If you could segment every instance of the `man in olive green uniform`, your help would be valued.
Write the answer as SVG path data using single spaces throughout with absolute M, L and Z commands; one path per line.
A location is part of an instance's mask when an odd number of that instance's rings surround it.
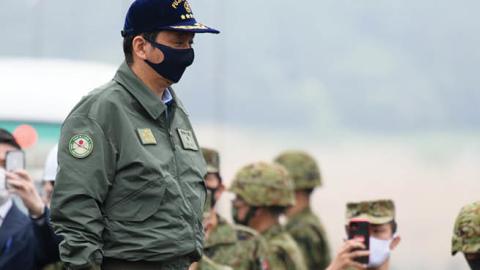
M 293 183 L 287 171 L 280 165 L 261 162 L 246 166 L 239 170 L 234 179 L 230 190 L 237 196 L 233 203 L 234 211 L 233 215 L 236 222 L 251 227 L 260 233 L 266 241 L 267 249 L 266 261 L 264 265 L 264 269 L 280 270 L 307 270 L 303 257 L 299 248 L 293 239 L 279 224 L 279 216 L 284 212 L 286 208 L 294 204 L 294 188 Z
M 480 270 L 480 201 L 478 201 L 467 205 L 462 208 L 456 220 L 452 240 L 452 255 L 454 255 L 458 252 L 462 252 L 464 255 L 469 265 L 472 270 Z
M 395 218 L 395 206 L 393 200 L 376 200 L 372 201 L 365 201 L 348 203 L 346 212 L 347 230 L 349 222 L 353 219 L 363 219 L 369 221 L 369 248 L 370 254 L 367 269 L 378 270 L 389 270 L 389 265 L 391 252 L 396 248 L 400 241 L 400 237 L 397 233 L 397 224 Z
M 52 201 L 52 220 L 57 233 L 65 237 L 60 246 L 61 259 L 67 267 L 73 269 L 99 268 L 106 269 L 188 269 L 191 263 L 201 258 L 203 247 L 202 215 L 206 194 L 204 179 L 206 167 L 187 113 L 179 99 L 170 86 L 179 81 L 186 68 L 193 62 L 194 54 L 191 46 L 195 33 L 219 32 L 196 22 L 187 0 L 138 0 L 133 2 L 128 11 L 123 29 L 125 61 L 120 67 L 112 81 L 90 93 L 78 103 L 63 124 L 59 146 L 59 169 Z
M 237 270 L 253 270 L 262 269 L 263 251 L 261 238 L 258 233 L 254 230 L 244 226 L 230 224 L 224 218 L 217 214 L 214 207 L 216 202 L 220 197 L 224 189 L 220 172 L 220 158 L 219 154 L 216 150 L 207 148 L 201 148 L 202 152 L 207 164 L 207 174 L 205 178 L 206 185 L 210 195 L 209 204 L 206 208 L 206 215 L 204 225 L 206 229 L 206 234 L 204 246 L 204 252 L 206 257 L 216 263 L 223 265 L 227 265 Z M 199 269 L 204 270 L 210 268 L 205 265 L 207 260 L 202 259 Z
M 275 158 L 275 162 L 285 167 L 294 181 L 295 189 L 295 197 L 296 201 L 295 205 L 289 208 L 286 213 L 288 220 L 286 227 L 287 231 L 291 234 L 301 249 L 308 267 L 308 269 L 324 269 L 330 264 L 330 250 L 325 231 L 318 217 L 312 211 L 310 207 L 311 194 L 315 188 L 321 185 L 321 177 L 319 169 L 316 162 L 311 156 L 304 152 L 298 151 L 287 151 Z

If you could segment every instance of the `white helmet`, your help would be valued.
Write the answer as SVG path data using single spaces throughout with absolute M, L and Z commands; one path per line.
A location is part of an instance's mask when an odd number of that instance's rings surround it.
M 44 168 L 44 174 L 42 180 L 45 181 L 55 181 L 56 176 L 58 168 L 57 157 L 58 148 L 58 144 L 56 144 L 50 151 L 47 157 Z

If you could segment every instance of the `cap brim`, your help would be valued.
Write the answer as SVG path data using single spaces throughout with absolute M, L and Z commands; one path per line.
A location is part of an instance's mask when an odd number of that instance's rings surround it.
M 368 220 L 369 223 L 375 225 L 379 225 L 386 224 L 394 220 L 394 218 L 390 217 L 374 217 L 370 215 L 364 214 L 362 214 L 348 219 L 347 222 L 347 223 L 352 219 L 363 219 Z
M 192 22 L 188 22 L 187 20 L 187 22 L 180 24 L 170 26 L 162 27 L 162 29 L 176 31 L 186 32 L 203 33 L 209 33 L 218 34 L 221 32 L 217 30 L 209 27 L 203 24 L 194 21 Z

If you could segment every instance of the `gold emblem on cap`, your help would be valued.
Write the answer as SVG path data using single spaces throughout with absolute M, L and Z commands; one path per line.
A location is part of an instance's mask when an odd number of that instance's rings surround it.
M 188 30 L 197 29 L 209 29 L 206 26 L 200 23 L 197 23 L 193 25 L 177 26 L 172 26 L 169 28 L 176 29 Z
M 192 13 L 191 8 L 189 3 L 185 0 L 184 5 L 184 7 L 187 13 Z
M 171 8 L 177 9 L 180 4 L 186 0 L 174 0 L 171 5 L 173 7 Z

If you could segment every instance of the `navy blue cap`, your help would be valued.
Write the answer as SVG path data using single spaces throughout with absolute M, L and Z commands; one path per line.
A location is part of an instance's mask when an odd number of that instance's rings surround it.
M 162 30 L 166 30 L 201 33 L 214 33 L 218 35 L 219 31 L 204 25 L 196 21 L 193 14 L 190 6 L 187 0 L 135 0 L 130 7 L 127 13 L 123 30 L 121 33 L 123 37 Z

